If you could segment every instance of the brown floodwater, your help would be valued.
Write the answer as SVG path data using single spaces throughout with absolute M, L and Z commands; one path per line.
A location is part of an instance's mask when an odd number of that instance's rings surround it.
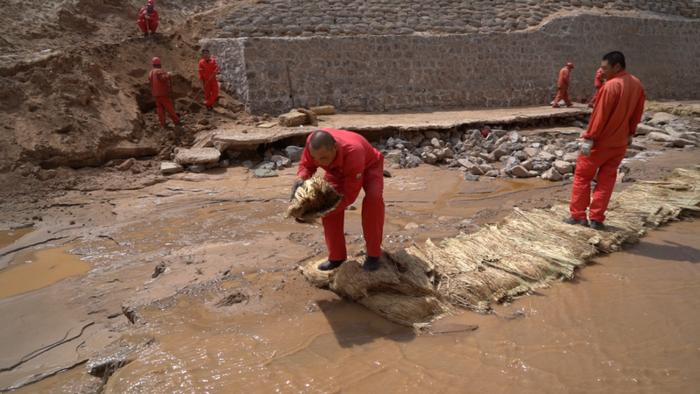
M 0 272 L 0 299 L 5 298 L 43 288 L 66 278 L 84 274 L 90 269 L 90 265 L 69 253 L 65 247 L 59 247 L 18 254 L 13 260 L 9 267 Z
M 4 248 L 10 245 L 23 236 L 33 231 L 33 228 L 29 227 L 27 228 L 12 230 L 4 230 L 0 231 L 0 249 Z
M 332 293 L 309 288 L 296 272 L 276 273 L 274 277 L 248 277 L 240 280 L 261 284 L 266 281 L 286 283 L 276 295 L 251 295 L 246 301 L 223 308 L 215 306 L 221 294 L 178 297 L 169 307 L 145 309 L 146 330 L 157 340 L 134 361 L 117 371 L 106 384 L 105 393 L 143 393 L 392 392 L 486 392 L 490 393 L 537 392 L 695 393 L 700 385 L 700 221 L 677 223 L 654 232 L 626 251 L 602 257 L 581 271 L 574 282 L 558 283 L 535 294 L 497 308 L 494 315 L 479 315 L 465 311 L 437 322 L 437 335 L 416 335 L 410 330 L 388 322 L 357 305 L 337 299 Z M 479 325 L 478 331 L 458 329 L 470 325 Z M 235 290 L 236 281 L 225 285 Z M 265 301 L 276 306 L 262 307 Z

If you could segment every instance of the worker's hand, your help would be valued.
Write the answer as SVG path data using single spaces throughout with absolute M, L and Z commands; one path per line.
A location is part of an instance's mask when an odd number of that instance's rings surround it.
M 583 139 L 580 146 L 580 153 L 585 156 L 589 156 L 592 148 L 594 144 L 594 141 L 589 139 Z
M 294 201 L 295 194 L 297 190 L 304 182 L 304 180 L 300 178 L 299 178 L 297 179 L 296 179 L 293 185 L 292 185 L 290 197 L 290 203 L 293 199 Z

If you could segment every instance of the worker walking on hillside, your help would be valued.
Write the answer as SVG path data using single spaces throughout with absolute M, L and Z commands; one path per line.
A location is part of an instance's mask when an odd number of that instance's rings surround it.
M 156 32 L 159 22 L 159 17 L 158 13 L 155 9 L 154 5 L 153 0 L 148 0 L 147 4 L 140 9 L 138 15 L 137 23 L 144 35 L 144 37 L 148 37 L 149 33 L 152 35 Z
M 595 74 L 594 81 L 594 85 L 596 89 L 596 91 L 588 106 L 592 108 L 594 108 L 596 102 L 599 95 L 601 89 L 605 81 L 605 74 L 603 69 L 602 68 L 598 68 Z
M 179 125 L 180 121 L 178 116 L 175 111 L 173 104 L 170 98 L 171 86 L 171 79 L 170 74 L 162 69 L 161 61 L 158 57 L 154 57 L 152 60 L 153 69 L 149 72 L 149 81 L 151 88 L 152 95 L 155 101 L 158 116 L 161 127 L 166 128 L 166 123 L 165 112 L 167 112 L 175 125 Z
M 587 131 L 582 135 L 583 141 L 581 152 L 577 160 L 570 206 L 571 217 L 566 222 L 570 224 L 587 225 L 586 210 L 589 209 L 590 227 L 599 230 L 604 229 L 605 214 L 616 180 L 618 167 L 625 156 L 627 146 L 631 143 L 642 115 L 645 101 L 645 92 L 639 80 L 625 71 L 626 64 L 624 54 L 615 50 L 605 55 L 601 63 L 606 81 L 601 89 L 591 117 Z M 591 182 L 597 170 L 598 180 L 591 200 Z
M 217 100 L 219 92 L 219 86 L 217 78 L 217 74 L 219 73 L 219 67 L 215 60 L 210 54 L 209 50 L 203 49 L 201 58 L 198 66 L 199 78 L 202 82 L 205 98 L 205 104 L 209 112 L 212 111 L 213 107 Z
M 384 219 L 383 180 L 383 167 L 384 159 L 381 153 L 376 149 L 361 135 L 349 131 L 332 129 L 315 130 L 307 139 L 297 173 L 298 178 L 292 188 L 292 198 L 300 185 L 307 179 L 313 176 L 319 166 L 325 170 L 325 178 L 343 197 L 336 209 L 325 215 L 322 219 L 326 244 L 329 252 L 328 260 L 318 266 L 319 270 L 330 270 L 338 267 L 346 260 L 347 255 L 344 231 L 344 217 L 346 208 L 355 201 L 361 188 L 364 189 L 365 195 L 362 204 L 362 226 L 368 254 L 362 267 L 369 272 L 379 269 Z
M 554 108 L 560 108 L 559 101 L 563 99 L 567 107 L 571 107 L 573 105 L 570 99 L 568 94 L 568 90 L 570 82 L 570 73 L 574 68 L 574 63 L 568 62 L 559 72 L 558 80 L 557 85 L 557 93 L 554 99 L 552 106 Z

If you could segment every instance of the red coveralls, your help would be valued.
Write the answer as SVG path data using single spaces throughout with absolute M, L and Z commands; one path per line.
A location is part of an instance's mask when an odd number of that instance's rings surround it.
M 169 96 L 170 92 L 170 78 L 167 72 L 159 68 L 153 68 L 149 74 L 149 81 L 151 89 L 156 105 L 159 121 L 162 127 L 166 127 L 165 111 L 167 111 L 170 117 L 175 124 L 179 124 L 179 118 L 175 111 L 171 100 Z
M 323 129 L 333 136 L 337 145 L 337 153 L 333 162 L 328 166 L 320 166 L 326 171 L 325 178 L 343 197 L 337 208 L 322 218 L 326 243 L 329 253 L 328 259 L 332 261 L 342 261 L 346 259 L 347 255 L 344 232 L 344 217 L 345 209 L 355 201 L 361 188 L 366 192 L 362 205 L 362 227 L 368 256 L 377 257 L 381 256 L 381 246 L 383 234 L 384 214 L 383 185 L 383 165 L 384 159 L 381 153 L 377 150 L 361 135 L 349 131 L 332 129 Z M 314 174 L 319 166 L 309 152 L 309 140 L 308 138 L 302 155 L 297 174 L 301 179 L 308 179 Z
M 593 140 L 594 144 L 589 156 L 579 155 L 577 160 L 570 205 L 571 217 L 577 220 L 586 220 L 586 211 L 590 204 L 589 220 L 601 222 L 605 221 L 605 213 L 614 188 L 618 167 L 625 156 L 629 137 L 634 136 L 643 112 L 645 93 L 640 81 L 633 76 L 623 71 L 608 80 L 602 87 L 587 130 L 583 138 Z M 597 170 L 598 181 L 591 200 L 591 182 Z
M 590 103 L 589 104 L 590 107 L 594 107 L 600 93 L 600 91 L 604 83 L 604 72 L 602 68 L 598 68 L 595 75 L 594 81 L 594 85 L 596 89 L 596 91 Z
M 205 105 L 208 107 L 213 107 L 218 97 L 219 91 L 219 85 L 216 76 L 219 72 L 219 68 L 214 58 L 210 56 L 209 60 L 202 58 L 199 62 L 199 78 L 202 82 L 205 96 Z
M 159 22 L 159 17 L 158 12 L 154 9 L 150 16 L 147 12 L 147 6 L 143 6 L 139 11 L 138 16 L 137 23 L 139 27 L 143 33 L 155 33 L 157 29 Z
M 569 66 L 565 66 L 560 70 L 557 85 L 557 93 L 554 99 L 553 107 L 559 107 L 559 101 L 564 99 L 566 106 L 571 106 L 572 103 L 568 95 L 568 89 L 570 81 L 570 70 Z

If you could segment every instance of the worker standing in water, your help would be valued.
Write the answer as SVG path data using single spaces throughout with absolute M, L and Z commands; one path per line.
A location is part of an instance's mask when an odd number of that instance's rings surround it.
M 586 211 L 588 210 L 591 228 L 598 230 L 604 229 L 605 213 L 615 185 L 618 167 L 624 158 L 628 146 L 632 141 L 643 113 L 645 98 L 645 92 L 639 80 L 625 71 L 626 63 L 624 55 L 618 50 L 605 55 L 601 63 L 606 81 L 601 90 L 590 119 L 588 128 L 582 136 L 583 140 L 581 151 L 576 163 L 570 207 L 571 216 L 566 223 L 588 225 Z M 591 199 L 591 182 L 597 172 L 597 183 Z
M 560 100 L 564 100 L 566 106 L 570 107 L 573 105 L 570 99 L 568 94 L 568 90 L 570 82 L 570 74 L 574 67 L 574 63 L 568 62 L 559 72 L 557 84 L 557 93 L 554 99 L 552 106 L 554 108 L 558 108 L 561 106 L 559 104 Z
M 203 49 L 201 55 L 202 55 L 198 65 L 199 78 L 202 82 L 205 98 L 205 104 L 208 111 L 213 111 L 213 107 L 217 100 L 219 92 L 219 86 L 217 78 L 219 71 L 219 67 L 215 60 L 207 49 Z
M 383 165 L 384 159 L 381 153 L 359 134 L 350 131 L 331 129 L 315 130 L 307 139 L 297 173 L 298 178 L 292 188 L 292 199 L 299 186 L 307 179 L 313 176 L 319 166 L 325 170 L 325 178 L 343 197 L 337 207 L 322 218 L 325 239 L 329 254 L 327 261 L 319 265 L 319 270 L 330 270 L 339 267 L 347 258 L 344 230 L 345 209 L 356 200 L 360 189 L 364 189 L 365 195 L 362 204 L 362 228 L 368 254 L 362 267 L 369 272 L 379 269 L 384 220 L 383 179 Z

